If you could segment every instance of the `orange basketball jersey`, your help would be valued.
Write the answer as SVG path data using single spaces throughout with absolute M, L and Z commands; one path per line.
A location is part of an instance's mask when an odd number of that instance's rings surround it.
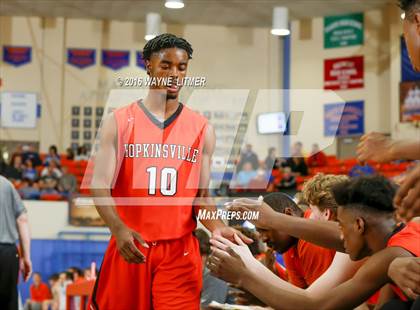
M 117 164 L 112 191 L 112 195 L 117 205 L 117 212 L 126 225 L 139 232 L 146 241 L 166 240 L 179 238 L 193 231 L 196 226 L 196 222 L 193 210 L 193 203 L 199 187 L 201 163 L 205 133 L 207 128 L 207 119 L 181 104 L 173 115 L 162 123 L 139 101 L 114 111 L 118 132 L 117 153 Z

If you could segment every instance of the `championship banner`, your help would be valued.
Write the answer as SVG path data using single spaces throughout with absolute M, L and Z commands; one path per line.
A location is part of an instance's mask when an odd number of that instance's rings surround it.
M 363 56 L 357 56 L 355 57 L 348 57 L 344 58 L 328 59 L 324 60 L 324 89 L 329 90 L 339 90 L 359 88 L 364 88 L 364 60 Z
M 83 69 L 90 66 L 95 64 L 96 62 L 96 51 L 93 49 L 84 49 L 72 48 L 68 48 L 67 51 L 67 63 L 76 67 L 80 69 Z
M 146 70 L 146 65 L 144 59 L 142 57 L 142 51 L 136 51 L 136 64 L 137 66 L 142 68 L 142 69 Z
M 403 37 L 401 37 L 400 48 L 401 46 L 401 80 L 402 82 L 411 81 L 420 81 L 420 73 L 414 70 L 408 55 L 408 53 L 405 41 Z
M 364 40 L 363 13 L 357 13 L 353 14 L 349 14 L 345 15 L 333 16 L 324 17 L 324 48 L 333 48 L 350 46 L 357 45 L 362 45 Z
M 118 70 L 129 65 L 130 52 L 129 51 L 119 50 L 102 50 L 102 65 L 110 68 L 114 70 Z
M 353 102 L 326 104 L 324 106 L 324 136 L 339 136 L 362 135 L 364 134 L 364 101 L 353 101 Z
M 36 128 L 37 108 L 37 97 L 35 93 L 11 92 L 3 92 L 0 97 L 1 105 L 1 124 L 0 122 L 1 127 L 12 128 Z
M 4 46 L 3 49 L 3 60 L 4 62 L 12 65 L 17 67 L 31 62 L 31 51 L 32 51 L 31 47 L 15 46 Z
M 420 121 L 420 80 L 416 82 L 400 82 L 400 121 L 403 122 Z

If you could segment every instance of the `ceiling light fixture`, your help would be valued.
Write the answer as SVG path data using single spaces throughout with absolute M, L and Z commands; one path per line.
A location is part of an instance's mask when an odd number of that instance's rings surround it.
M 274 7 L 273 11 L 273 15 L 272 24 L 271 34 L 278 36 L 285 36 L 290 34 L 290 32 L 288 24 L 288 8 L 284 7 Z
M 166 8 L 175 9 L 180 9 L 185 7 L 183 0 L 166 0 L 165 5 Z

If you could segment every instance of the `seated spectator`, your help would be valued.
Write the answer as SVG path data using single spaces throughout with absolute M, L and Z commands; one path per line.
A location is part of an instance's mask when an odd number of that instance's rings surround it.
M 272 178 L 270 174 L 266 170 L 262 169 L 258 169 L 255 177 L 250 180 L 248 184 L 248 188 L 250 189 L 261 190 L 265 190 L 270 186 L 270 182 Z
M 77 181 L 76 177 L 68 172 L 68 168 L 64 165 L 62 168 L 62 175 L 58 183 L 58 190 L 64 194 L 66 196 L 76 192 L 77 188 Z
M 210 254 L 210 250 L 209 235 L 205 231 L 201 229 L 197 229 L 194 233 L 197 238 L 199 242 L 199 248 L 202 261 L 203 272 L 203 285 L 202 287 L 200 303 L 202 307 L 206 307 L 213 301 L 215 301 L 224 304 L 226 300 L 228 292 L 228 287 L 227 283 L 211 275 L 209 271 L 206 266 L 207 258 Z
M 304 151 L 303 150 L 303 146 L 302 142 L 298 141 L 297 142 L 293 144 L 292 149 L 292 157 L 305 157 Z
M 73 149 L 69 147 L 69 148 L 66 149 L 66 159 L 69 160 L 74 160 L 75 155 Z
M 286 166 L 291 168 L 291 170 L 295 176 L 307 176 L 308 174 L 308 170 L 307 166 L 303 157 L 295 157 L 291 158 L 288 158 L 284 164 L 283 165 L 285 168 Z
M 24 150 L 23 152 L 23 150 L 24 146 L 20 145 L 18 145 L 15 150 L 12 154 L 10 158 L 10 162 L 14 162 L 14 158 L 17 156 L 21 156 L 23 157 Z
M 357 163 L 357 164 L 352 167 L 349 173 L 349 176 L 353 178 L 356 177 L 363 176 L 367 176 L 375 174 L 375 169 L 366 163 L 363 165 Z
M 62 174 L 55 160 L 50 160 L 48 166 L 43 168 L 43 169 L 41 172 L 41 177 L 52 177 L 58 180 L 59 179 L 61 178 Z
M 42 162 L 38 153 L 39 152 L 36 152 L 33 146 L 29 145 L 26 145 L 22 147 L 23 153 L 22 152 L 23 161 L 24 163 L 27 159 L 31 159 L 34 166 L 35 167 L 36 167 L 42 164 Z
M 58 310 L 59 308 L 59 299 L 60 291 L 59 274 L 54 274 L 49 277 L 49 284 L 51 292 L 52 298 L 49 303 L 51 306 L 51 310 Z
M 55 161 L 57 165 L 60 165 L 60 157 L 57 152 L 57 148 L 55 145 L 51 145 L 49 148 L 49 152 L 44 161 L 44 165 L 48 167 L 51 161 Z
M 85 146 L 80 146 L 77 151 L 77 155 L 76 155 L 74 160 L 77 161 L 87 161 L 89 158 Z
M 42 282 L 41 274 L 37 273 L 33 273 L 33 283 L 30 287 L 30 299 L 27 300 L 25 306 L 25 310 L 38 310 L 45 309 L 47 303 L 51 300 L 51 294 L 48 285 Z
M 241 154 L 239 162 L 237 166 L 237 171 L 241 171 L 246 163 L 251 163 L 251 166 L 253 170 L 254 170 L 258 169 L 259 165 L 259 160 L 257 154 L 252 150 L 252 146 L 251 144 L 247 144 L 245 149 Z
M 30 179 L 28 180 L 35 181 L 38 177 L 38 173 L 34 166 L 33 167 L 33 163 L 31 159 L 27 159 L 25 162 L 22 173 L 22 177 L 25 178 Z
M 19 181 L 22 179 L 23 165 L 22 160 L 22 156 L 18 155 L 13 158 L 13 161 L 11 161 L 6 177 L 11 180 L 14 181 Z
M 66 289 L 68 285 L 72 283 L 72 280 L 73 276 L 71 272 L 61 272 L 59 276 L 59 283 L 58 287 L 59 293 L 59 305 L 58 309 L 61 310 L 66 310 Z
M 44 176 L 39 180 L 40 196 L 41 200 L 43 195 L 55 195 L 59 196 L 59 193 L 56 188 L 57 188 L 57 182 L 58 182 L 57 178 L 50 176 Z
M 72 274 L 72 282 L 76 284 L 77 283 L 83 282 L 85 280 L 84 275 L 84 271 L 77 267 L 71 267 L 69 268 L 68 268 L 67 272 Z M 75 296 L 73 299 L 73 301 L 75 309 L 80 309 L 80 303 L 81 301 L 80 296 Z
M 276 168 L 277 159 L 276 158 L 276 150 L 274 147 L 270 147 L 268 151 L 268 154 L 264 162 L 265 168 L 267 170 L 271 172 L 271 170 Z
M 3 156 L 0 155 L 0 174 L 8 179 L 12 179 L 11 177 L 13 174 L 14 169 L 9 165 L 6 162 L 3 157 Z
M 277 186 L 280 189 L 295 189 L 296 187 L 296 179 L 294 175 L 293 176 L 292 171 L 290 167 L 284 167 L 283 170 L 282 178 L 280 182 Z
M 31 179 L 25 178 L 22 181 L 22 182 L 21 186 L 18 191 L 22 198 L 25 199 L 31 200 L 32 199 L 39 199 L 40 195 L 40 192 L 37 184 L 32 181 Z
M 312 147 L 312 151 L 307 161 L 307 165 L 310 167 L 323 167 L 327 165 L 327 158 L 324 152 L 319 149 L 319 145 L 315 143 Z
M 84 280 L 84 271 L 81 269 L 77 267 L 71 267 L 66 271 L 72 274 L 72 277 L 73 283 L 77 283 Z
M 243 166 L 242 165 L 242 169 L 237 175 L 237 184 L 241 186 L 246 187 L 252 179 L 254 179 L 257 175 L 257 171 L 252 169 L 254 168 L 253 167 L 251 162 L 245 162 Z

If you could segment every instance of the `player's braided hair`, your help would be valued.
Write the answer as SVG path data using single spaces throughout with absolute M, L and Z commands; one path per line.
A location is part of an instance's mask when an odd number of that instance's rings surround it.
M 158 52 L 163 49 L 172 48 L 176 47 L 177 48 L 182 49 L 186 51 L 190 60 L 191 60 L 193 51 L 192 47 L 190 43 L 184 39 L 168 33 L 166 33 L 157 36 L 154 38 L 148 41 L 144 47 L 143 52 L 143 60 L 150 60 L 151 54 Z
M 420 0 L 399 0 L 399 5 L 401 9 L 405 12 L 405 18 L 411 19 L 414 13 L 419 12 L 420 12 Z

